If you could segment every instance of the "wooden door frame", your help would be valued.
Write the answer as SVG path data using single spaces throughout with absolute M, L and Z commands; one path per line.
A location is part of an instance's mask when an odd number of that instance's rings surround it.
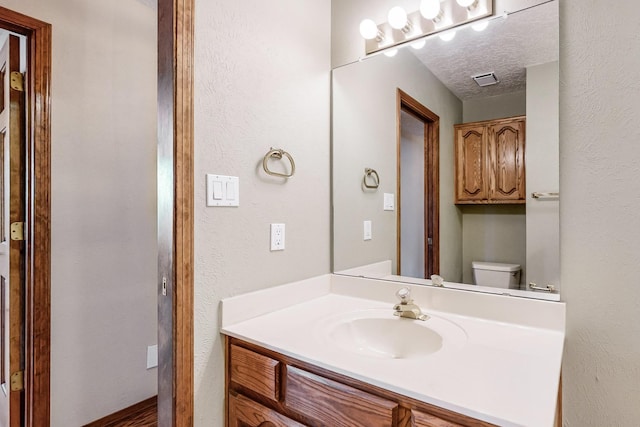
M 0 6 L 0 27 L 26 37 L 27 43 L 26 102 L 27 106 L 26 183 L 27 188 L 25 260 L 26 272 L 25 295 L 25 426 L 47 426 L 50 422 L 50 365 L 51 279 L 50 207 L 51 189 L 51 135 L 50 131 L 51 115 L 51 25 Z
M 424 123 L 425 127 L 424 138 L 424 204 L 425 238 L 424 242 L 425 248 L 425 275 L 429 270 L 429 260 L 431 256 L 433 264 L 431 274 L 439 274 L 439 260 L 440 256 L 439 245 L 439 132 L 439 116 L 434 113 L 398 87 L 397 92 L 396 127 L 397 135 L 397 161 L 396 169 L 397 183 L 396 190 L 397 194 L 396 241 L 396 252 L 397 274 L 401 274 L 401 153 L 401 112 L 406 111 Z M 427 238 L 431 229 L 432 246 L 430 251 Z M 433 203 L 428 202 L 433 199 Z
M 193 149 L 193 62 L 194 0 L 158 0 L 158 224 L 158 334 L 159 356 L 158 383 L 158 422 L 160 427 L 191 427 L 193 423 L 194 380 L 193 375 L 193 291 L 194 268 L 193 264 L 194 182 Z M 163 280 L 167 285 L 163 296 Z

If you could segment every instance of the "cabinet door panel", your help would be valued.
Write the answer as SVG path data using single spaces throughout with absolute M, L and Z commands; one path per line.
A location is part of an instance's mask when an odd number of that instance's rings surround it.
M 489 198 L 497 201 L 504 200 L 525 200 L 525 179 L 524 148 L 525 150 L 524 123 L 521 119 L 513 122 L 491 125 L 489 129 L 490 172 L 489 177 Z
M 290 409 L 318 421 L 318 426 L 347 427 L 375 427 L 392 426 L 398 410 L 398 404 L 351 387 L 287 365 L 285 405 Z
M 279 400 L 279 381 L 280 363 L 277 361 L 244 348 L 235 345 L 231 345 L 230 380 L 235 383 L 255 392 L 263 396 L 275 401 Z
M 229 396 L 229 427 L 303 427 L 305 426 L 288 418 L 241 395 L 231 393 Z
M 456 202 L 463 201 L 481 201 L 487 198 L 487 184 L 485 179 L 487 164 L 487 148 L 486 127 L 482 126 L 461 126 L 456 128 L 456 152 L 455 156 L 457 164 L 456 167 Z

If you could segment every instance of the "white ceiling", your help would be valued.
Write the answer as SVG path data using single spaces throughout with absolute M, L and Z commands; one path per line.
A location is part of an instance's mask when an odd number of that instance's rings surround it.
M 437 37 L 430 38 L 421 50 L 410 49 L 460 100 L 467 100 L 526 90 L 526 67 L 558 60 L 559 52 L 558 9 L 558 1 L 545 2 L 532 0 L 528 2 L 523 1 L 515 2 L 502 1 L 506 8 L 495 12 L 500 13 L 504 10 L 510 13 L 507 19 L 494 19 L 486 30 L 477 32 L 470 28 L 461 29 L 452 41 L 446 42 Z M 494 71 L 501 83 L 481 88 L 472 80 L 470 76 Z M 518 9 L 508 9 L 510 4 L 517 5 Z

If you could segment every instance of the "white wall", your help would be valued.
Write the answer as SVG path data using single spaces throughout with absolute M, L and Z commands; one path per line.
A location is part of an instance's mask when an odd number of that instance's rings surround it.
M 156 287 L 156 64 L 156 11 L 136 1 L 117 2 L 57 0 L 0 0 L 0 5 L 50 23 L 53 27 L 52 96 L 52 223 L 51 426 L 58 427 L 82 425 L 156 394 L 156 369 L 146 371 L 146 347 L 157 342 Z
M 551 284 L 558 287 L 560 278 L 559 225 L 559 199 L 534 199 L 530 196 L 532 192 L 559 192 L 559 122 L 558 118 L 559 98 L 559 78 L 558 61 L 527 68 L 526 174 L 527 200 L 526 208 L 527 244 L 527 274 L 524 283 L 533 282 L 540 286 Z
M 467 100 L 463 101 L 463 122 L 465 123 L 517 116 L 526 114 L 526 90 L 512 93 L 477 99 Z
M 638 125 L 640 90 L 637 73 L 640 68 L 638 17 L 640 13 L 640 3 L 631 1 L 611 2 L 564 0 L 560 2 L 560 187 L 561 273 L 562 295 L 566 299 L 568 320 L 565 357 L 563 369 L 565 426 L 635 426 L 640 418 L 638 399 L 640 375 L 640 323 L 637 319 L 640 302 L 640 214 L 640 169 L 637 162 L 640 157 L 640 129 Z
M 224 410 L 224 362 L 218 307 L 221 298 L 330 272 L 329 121 L 330 97 L 330 3 L 322 0 L 226 1 L 196 1 L 195 46 L 195 397 L 195 426 L 222 426 Z M 240 206 L 236 208 L 206 208 L 205 203 L 205 173 L 240 176 Z M 280 147 L 291 153 L 296 163 L 296 174 L 288 180 L 266 176 L 261 167 L 262 158 L 271 147 Z M 269 252 L 269 223 L 286 223 L 286 249 L 281 252 Z
M 396 271 L 396 211 L 383 211 L 383 193 L 396 193 L 397 155 L 397 88 L 401 89 L 440 117 L 440 273 L 447 278 L 461 276 L 461 225 L 459 213 L 454 204 L 453 137 L 453 124 L 461 121 L 462 103 L 410 52 L 402 50 L 393 59 L 382 55 L 336 69 L 333 73 L 333 157 L 334 269 L 338 271 L 385 260 L 393 260 L 392 271 Z M 363 191 L 361 184 L 365 167 L 372 167 L 379 173 L 381 182 L 377 191 Z M 362 225 L 363 220 L 373 220 L 373 240 L 363 242 Z

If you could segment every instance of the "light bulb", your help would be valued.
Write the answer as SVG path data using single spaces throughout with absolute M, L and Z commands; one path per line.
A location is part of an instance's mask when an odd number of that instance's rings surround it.
M 473 5 L 477 0 L 456 0 L 459 5 L 463 7 L 469 7 Z
M 391 27 L 395 29 L 400 30 L 404 28 L 407 24 L 407 13 L 402 7 L 396 6 L 391 9 L 388 14 L 388 21 Z
M 378 34 L 378 28 L 374 21 L 370 19 L 364 19 L 360 24 L 360 33 L 362 37 L 368 40 L 376 38 Z
M 439 34 L 439 37 L 444 41 L 450 41 L 455 37 L 456 33 L 456 31 L 455 30 L 451 30 L 443 33 Z
M 384 52 L 384 55 L 388 57 L 393 57 L 397 54 L 398 50 L 399 49 L 392 49 Z
M 437 17 L 440 13 L 440 0 L 422 0 L 420 6 L 420 12 L 422 16 L 426 19 L 432 20 Z
M 472 25 L 473 30 L 478 31 L 478 32 L 483 31 L 488 27 L 489 23 L 489 21 L 484 20 L 486 21 L 481 21 Z
M 411 47 L 417 50 L 418 50 L 424 47 L 426 43 L 426 41 L 425 39 L 421 39 L 421 40 L 415 42 L 411 44 Z

